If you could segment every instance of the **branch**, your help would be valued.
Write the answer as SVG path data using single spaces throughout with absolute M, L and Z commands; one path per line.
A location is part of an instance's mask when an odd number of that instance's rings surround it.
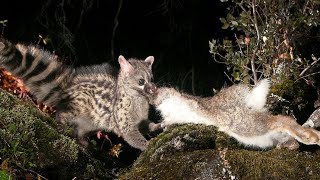
M 307 70 L 308 70 L 318 62 L 320 61 L 320 57 L 319 59 L 317 59 L 313 62 L 307 67 L 299 74 L 299 77 L 302 77 L 305 73 Z
M 254 49 L 253 54 L 251 61 L 251 65 L 252 71 L 254 78 L 254 84 L 256 84 L 258 80 L 257 75 L 255 64 L 255 60 L 256 54 L 258 50 L 259 46 L 258 46 L 260 42 L 260 33 L 258 27 L 257 19 L 256 14 L 256 7 L 255 9 L 256 4 L 256 0 L 253 0 L 252 3 L 252 8 L 254 19 L 254 24 L 256 31 L 257 35 L 257 39 L 256 46 Z
M 240 44 L 239 43 L 239 39 L 238 39 L 236 34 L 234 32 L 234 35 L 236 39 L 237 44 L 239 48 L 242 55 L 244 55 L 243 51 Z
M 185 82 L 187 79 L 190 73 L 191 74 L 192 73 L 192 69 L 188 71 L 182 79 L 181 83 L 180 87 L 181 85 L 181 89 L 183 89 Z
M 234 85 L 235 83 L 229 75 L 224 71 L 224 73 L 226 76 L 230 81 L 230 83 L 231 81 Z
M 296 80 L 294 81 L 296 82 L 300 80 L 301 79 L 305 79 L 307 77 L 312 76 L 316 74 L 319 74 L 320 72 L 320 71 L 318 72 L 317 72 L 306 75 L 300 77 Z

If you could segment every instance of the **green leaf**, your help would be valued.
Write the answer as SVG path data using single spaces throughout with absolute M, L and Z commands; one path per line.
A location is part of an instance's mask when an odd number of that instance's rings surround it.
M 89 142 L 95 146 L 97 146 L 97 142 L 94 140 L 92 140 Z
M 240 73 L 238 72 L 234 72 L 231 74 L 233 78 L 237 81 L 240 80 Z
M 0 170 L 0 179 L 7 180 L 12 180 L 12 177 L 4 170 Z
M 8 20 L 4 20 L 0 21 L 1 24 L 4 24 L 8 22 Z
M 212 48 L 215 46 L 216 46 L 217 41 L 214 39 L 211 40 L 213 41 L 209 41 L 209 47 Z
M 221 28 L 223 29 L 227 29 L 229 26 L 229 24 L 224 24 Z
M 219 18 L 220 22 L 224 24 L 227 23 L 226 19 L 224 18 Z
M 232 14 L 228 13 L 227 16 L 227 20 L 230 21 L 235 20 L 234 16 Z
M 231 21 L 231 24 L 235 26 L 238 26 L 238 22 L 236 21 Z

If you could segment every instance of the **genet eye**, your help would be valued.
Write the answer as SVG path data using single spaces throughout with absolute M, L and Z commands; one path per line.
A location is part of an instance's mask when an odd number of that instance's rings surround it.
M 143 79 L 139 79 L 139 85 L 141 86 L 145 84 L 145 80 Z

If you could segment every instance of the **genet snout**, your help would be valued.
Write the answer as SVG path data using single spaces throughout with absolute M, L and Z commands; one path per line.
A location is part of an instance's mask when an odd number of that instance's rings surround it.
M 145 83 L 144 90 L 147 94 L 151 94 L 152 95 L 156 93 L 157 92 L 157 88 L 155 84 L 153 83 L 147 83 L 146 85 Z

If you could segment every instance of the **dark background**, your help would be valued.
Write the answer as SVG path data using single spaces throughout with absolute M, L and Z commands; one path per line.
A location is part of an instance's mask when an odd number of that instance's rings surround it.
M 15 43 L 37 44 L 47 50 L 56 54 L 66 63 L 76 67 L 107 62 L 119 68 L 117 59 L 120 54 L 128 58 L 133 57 L 143 59 L 151 55 L 155 57 L 155 62 L 153 66 L 154 81 L 159 85 L 173 86 L 183 91 L 202 96 L 208 96 L 213 94 L 213 88 L 219 89 L 228 81 L 223 73 L 225 66 L 215 62 L 209 53 L 209 47 L 208 42 L 213 38 L 224 38 L 225 34 L 221 29 L 220 17 L 224 17 L 227 12 L 228 4 L 215 0 L 140 0 L 134 1 L 125 0 L 121 1 L 117 0 L 35 0 L 28 1 L 13 0 L 0 3 L 0 21 L 8 19 L 2 36 Z M 123 167 L 130 166 L 141 152 L 129 146 L 120 138 L 108 132 L 109 137 L 114 144 L 126 144 L 117 160 Z M 95 139 L 98 143 L 97 147 L 103 147 L 94 154 L 100 159 L 106 159 L 107 149 L 111 146 L 108 142 Z M 38 36 L 49 37 L 50 41 L 45 45 Z M 151 108 L 151 120 L 159 119 Z M 118 24 L 114 32 L 116 12 L 119 12 L 117 20 Z M 112 39 L 114 47 L 112 56 Z M 119 2 L 122 2 L 121 7 L 119 11 Z M 48 176 L 52 175 L 49 171 Z
M 153 67 L 155 82 L 162 85 L 169 85 L 194 94 L 203 96 L 212 95 L 212 88 L 220 89 L 227 81 L 223 73 L 224 69 L 223 65 L 215 63 L 209 52 L 208 40 L 222 38 L 226 35 L 221 30 L 220 17 L 224 17 L 227 12 L 228 4 L 215 0 L 143 0 L 134 1 L 122 0 L 118 17 L 118 24 L 113 37 L 113 30 L 115 26 L 115 18 L 119 9 L 119 0 L 113 0 L 69 0 L 47 1 L 41 0 L 23 1 L 13 0 L 0 4 L 0 20 L 8 20 L 5 27 L 3 36 L 11 41 L 38 44 L 48 50 L 55 53 L 67 63 L 78 66 L 108 62 L 118 67 L 117 58 L 120 54 L 127 58 L 134 57 L 143 59 L 151 55 L 155 57 L 155 63 Z M 49 37 L 51 41 L 47 45 L 39 42 L 39 34 L 43 37 Z M 114 44 L 114 55 L 112 58 L 111 47 L 112 36 Z

